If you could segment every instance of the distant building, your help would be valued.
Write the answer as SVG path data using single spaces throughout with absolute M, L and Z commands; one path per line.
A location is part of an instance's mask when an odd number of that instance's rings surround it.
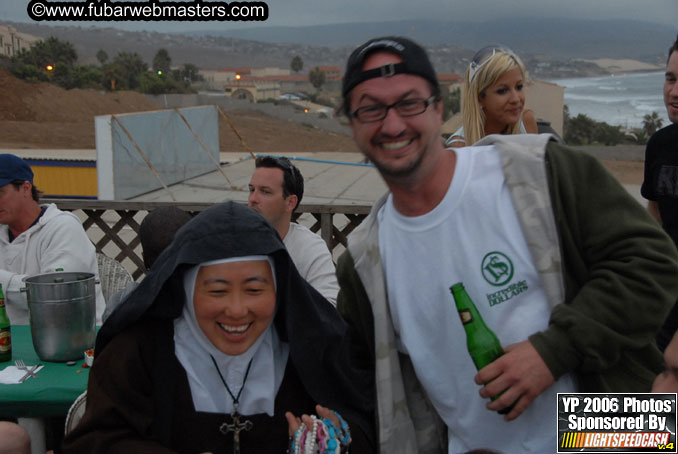
M 272 67 L 262 68 L 238 67 L 240 68 L 224 68 L 217 70 L 201 70 L 200 74 L 204 77 L 209 89 L 223 91 L 234 99 L 247 99 L 254 102 L 269 99 L 279 99 L 283 93 L 300 92 L 310 93 L 316 90 L 310 82 L 307 74 L 291 74 L 290 70 Z M 320 66 L 320 70 L 324 72 L 326 80 L 322 90 L 331 93 L 340 91 L 342 75 L 340 66 Z
M 23 33 L 18 32 L 13 27 L 2 25 L 0 25 L 0 54 L 9 57 L 16 56 L 20 51 L 29 49 L 33 44 L 41 39 L 41 38 Z
M 268 99 L 277 99 L 281 96 L 280 83 L 275 80 L 270 80 L 264 77 L 242 76 L 229 79 L 223 84 L 223 90 L 225 94 L 235 99 L 239 99 L 253 101 L 260 101 Z
M 326 78 L 330 78 L 341 77 L 342 75 L 342 68 L 338 66 L 318 66 L 319 70 L 325 73 Z
M 209 89 L 222 91 L 225 84 L 233 81 L 238 80 L 237 75 L 241 78 L 248 76 L 255 77 L 278 76 L 290 75 L 290 70 L 273 67 L 254 68 L 248 67 L 235 67 L 233 68 L 222 68 L 215 70 L 200 70 L 199 73 L 204 79 Z
M 452 90 L 457 87 L 463 86 L 464 79 L 462 75 L 456 74 L 451 74 L 440 73 L 442 74 L 437 74 L 437 78 L 442 90 L 448 92 Z

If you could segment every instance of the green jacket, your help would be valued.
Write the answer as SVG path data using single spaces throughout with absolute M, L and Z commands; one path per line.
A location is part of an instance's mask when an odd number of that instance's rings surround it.
M 552 309 L 548 328 L 528 337 L 556 378 L 571 371 L 575 374 L 580 392 L 648 392 L 654 377 L 662 370 L 663 359 L 654 342 L 655 336 L 678 294 L 678 254 L 673 243 L 646 211 L 594 157 L 549 141 L 549 135 L 488 136 L 477 145 L 495 144 L 499 148 L 505 178 L 530 251 Z M 446 428 L 428 400 L 416 377 L 410 359 L 398 352 L 386 295 L 385 283 L 379 250 L 377 212 L 386 200 L 384 196 L 373 208 L 370 214 L 351 235 L 347 251 L 339 259 L 337 270 L 340 288 L 337 307 L 353 329 L 354 359 L 357 364 L 375 372 L 379 444 L 382 453 L 446 453 Z

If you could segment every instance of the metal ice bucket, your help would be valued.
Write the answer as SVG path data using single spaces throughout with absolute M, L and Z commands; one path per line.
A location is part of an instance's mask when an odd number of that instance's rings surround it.
M 84 351 L 93 348 L 95 343 L 96 302 L 94 274 L 83 272 L 57 272 L 26 277 L 25 280 L 32 338 L 35 350 L 39 358 L 44 361 L 61 362 L 81 359 Z

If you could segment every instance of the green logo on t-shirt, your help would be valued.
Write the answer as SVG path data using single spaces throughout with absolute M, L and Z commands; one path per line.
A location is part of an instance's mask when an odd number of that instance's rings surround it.
M 481 265 L 481 271 L 484 278 L 488 283 L 494 286 L 502 286 L 512 279 L 514 272 L 514 267 L 510 259 L 504 254 L 496 250 L 485 255 Z

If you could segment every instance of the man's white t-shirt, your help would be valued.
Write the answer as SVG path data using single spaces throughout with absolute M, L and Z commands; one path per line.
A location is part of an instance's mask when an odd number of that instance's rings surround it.
M 319 236 L 303 225 L 295 223 L 290 223 L 290 227 L 283 241 L 286 248 L 292 260 L 302 277 L 329 301 L 336 306 L 336 301 L 339 289 L 334 263 L 330 252 L 324 240 Z
M 472 381 L 477 372 L 467 350 L 465 331 L 460 320 L 450 288 L 454 284 L 462 282 L 488 327 L 496 334 L 503 346 L 527 340 L 529 335 L 547 328 L 550 310 L 505 183 L 499 155 L 493 146 L 456 149 L 457 162 L 453 180 L 443 200 L 434 210 L 422 216 L 406 217 L 397 212 L 390 197 L 379 213 L 380 249 L 385 270 L 390 308 L 400 351 L 409 355 L 419 379 L 436 409 L 449 428 L 449 454 L 483 447 L 507 453 L 544 453 L 557 451 L 557 392 L 575 392 L 575 386 L 571 375 L 564 376 L 534 400 L 526 411 L 514 421 L 504 422 L 503 416 L 484 407 L 490 401 L 479 396 L 480 387 Z

